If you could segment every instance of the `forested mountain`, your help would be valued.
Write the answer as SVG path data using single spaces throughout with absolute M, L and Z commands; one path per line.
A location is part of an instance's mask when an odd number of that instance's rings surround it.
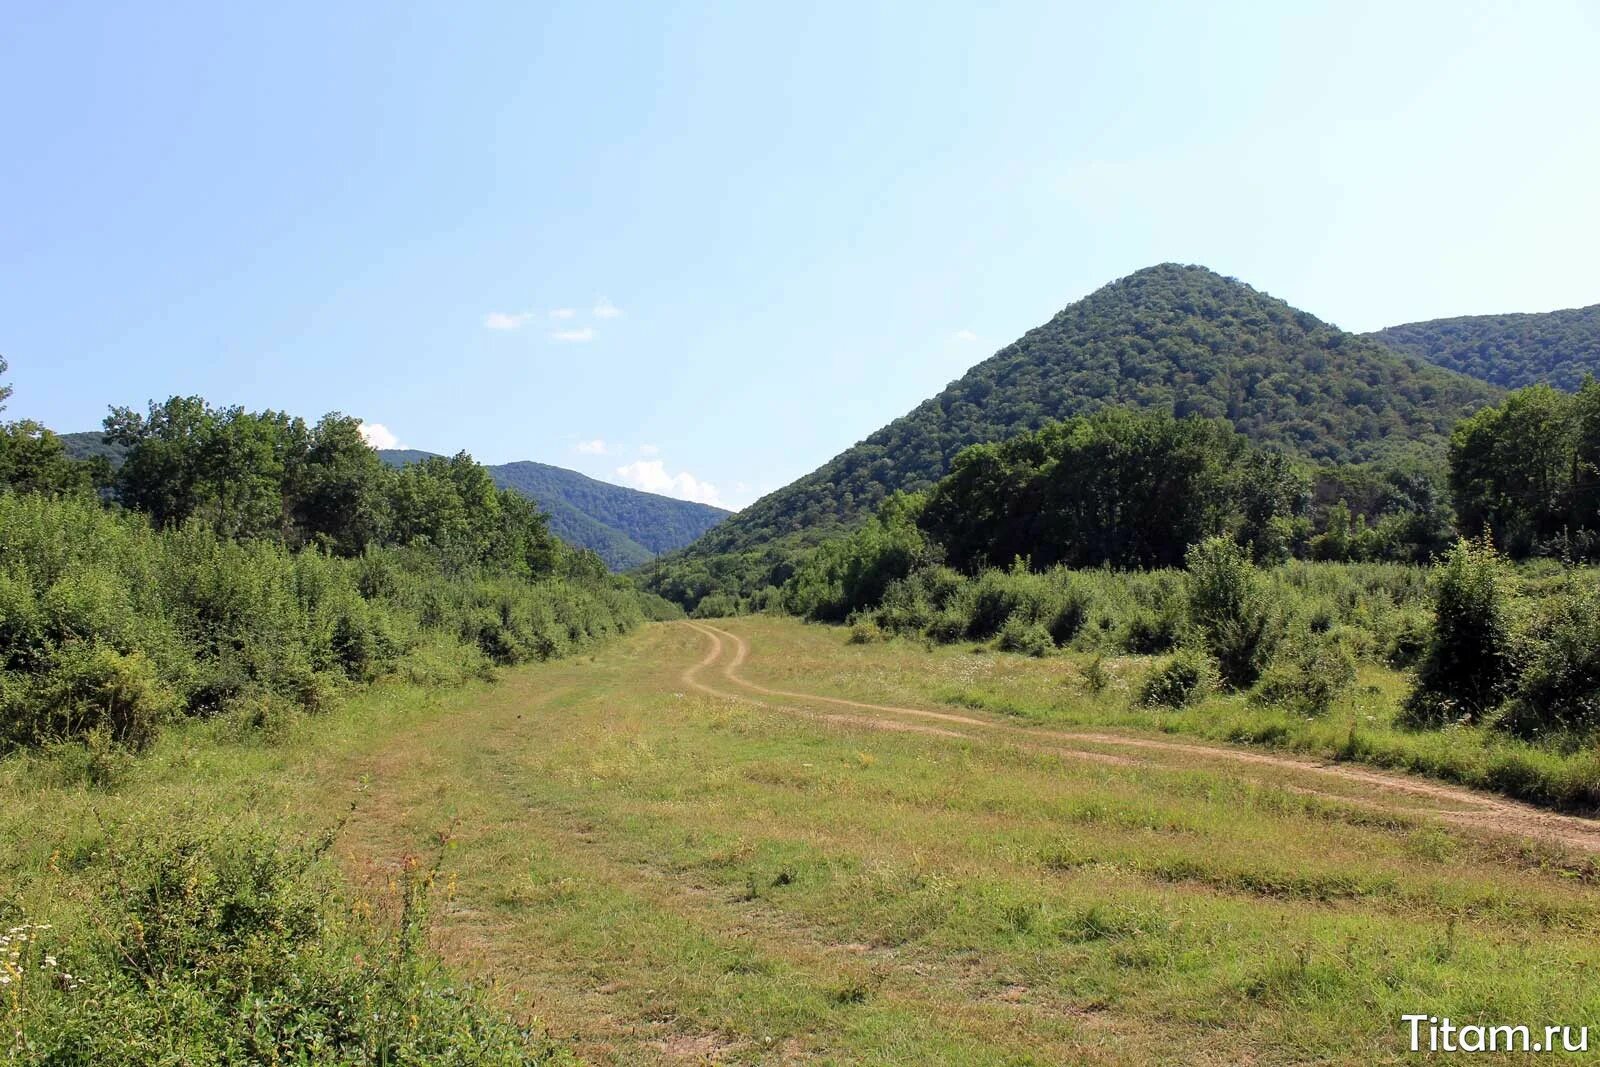
M 1398 325 L 1366 335 L 1396 350 L 1501 386 L 1514 389 L 1544 382 L 1567 391 L 1577 390 L 1587 374 L 1600 374 L 1600 304 L 1587 307 L 1540 313 L 1455 317 Z
M 697 556 L 745 550 L 802 531 L 809 537 L 860 520 L 894 491 L 925 489 L 947 472 L 956 454 L 969 444 L 1006 439 L 1056 420 L 1119 404 L 1229 419 L 1246 437 L 1324 464 L 1358 462 L 1421 446 L 1440 453 L 1453 422 L 1500 395 L 1498 389 L 1333 327 L 1251 287 L 1201 267 L 1165 264 L 1137 272 L 1096 291 L 978 365 L 939 394 L 803 478 L 769 495 L 711 531 L 689 550 Z
M 497 487 L 512 490 L 535 502 L 549 515 L 550 530 L 570 545 L 595 551 L 612 571 L 639 566 L 659 554 L 686 546 L 730 513 L 708 505 L 665 497 L 602 482 L 573 471 L 541 463 L 525 461 L 486 467 Z M 81 459 L 102 456 L 115 465 L 121 461 L 123 449 L 104 442 L 102 431 L 63 434 L 60 438 L 69 455 Z M 434 454 L 414 449 L 380 450 L 379 456 L 393 467 L 425 460 Z
M 568 543 L 596 551 L 611 570 L 624 570 L 647 562 L 659 554 L 686 546 L 730 514 L 723 509 L 613 485 L 564 468 L 528 461 L 486 466 L 497 487 L 511 489 L 536 502 L 549 516 L 551 530 Z M 428 454 L 412 450 L 382 450 L 379 455 L 392 464 L 412 463 Z

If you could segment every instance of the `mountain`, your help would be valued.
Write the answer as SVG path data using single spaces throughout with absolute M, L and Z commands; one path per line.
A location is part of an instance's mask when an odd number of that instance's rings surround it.
M 699 539 L 687 553 L 696 556 L 741 551 L 794 534 L 810 538 L 863 517 L 895 490 L 923 490 L 945 473 L 957 451 L 974 443 L 1005 439 L 1048 422 L 1115 404 L 1164 409 L 1182 415 L 1226 416 L 1246 436 L 1324 464 L 1366 461 L 1407 447 L 1441 448 L 1455 420 L 1498 396 L 1498 389 L 1338 329 L 1256 289 L 1198 266 L 1164 264 L 1140 271 L 1097 290 L 975 367 L 943 391 L 799 480 L 767 496 Z
M 730 514 L 723 509 L 639 491 L 592 479 L 575 471 L 539 463 L 524 461 L 486 467 L 497 485 L 533 499 L 549 516 L 551 530 L 569 544 L 594 550 L 611 570 L 623 570 L 646 563 L 657 555 L 686 546 Z M 79 460 L 100 454 L 115 463 L 120 462 L 122 449 L 104 443 L 100 431 L 60 435 L 67 452 Z M 412 449 L 379 450 L 384 461 L 397 466 L 422 460 L 434 454 Z
M 496 484 L 534 500 L 549 517 L 551 530 L 569 544 L 594 550 L 611 570 L 618 571 L 642 565 L 661 553 L 684 547 L 731 514 L 724 509 L 635 490 L 600 481 L 567 469 L 530 461 L 485 466 Z M 414 450 L 378 450 L 384 461 L 397 466 L 422 460 L 433 454 Z
M 630 561 L 608 559 L 605 551 L 595 548 L 613 569 L 622 569 L 685 546 L 731 515 L 727 510 L 614 485 L 562 468 L 526 460 L 487 467 L 497 484 L 534 499 L 551 515 L 552 530 L 571 543 L 582 543 L 584 525 L 573 525 L 570 534 L 563 524 L 569 515 L 578 516 L 622 536 L 633 548 L 629 551 Z
M 1366 335 L 1396 350 L 1503 387 L 1518 388 L 1542 382 L 1570 391 L 1578 389 L 1587 374 L 1600 375 L 1600 304 L 1545 313 L 1470 316 L 1423 321 L 1391 327 Z

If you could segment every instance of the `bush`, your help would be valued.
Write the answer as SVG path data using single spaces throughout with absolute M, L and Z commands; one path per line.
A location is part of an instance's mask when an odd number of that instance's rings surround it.
M 1278 615 L 1246 551 L 1226 537 L 1213 537 L 1190 548 L 1186 558 L 1189 576 L 1188 615 L 1205 647 L 1217 663 L 1222 683 L 1230 688 L 1243 689 L 1253 685 L 1270 661 L 1281 634 Z
M 448 574 L 431 554 L 407 549 L 372 550 L 358 559 L 335 559 L 309 549 L 295 554 L 271 541 L 232 543 L 199 523 L 156 532 L 138 515 L 108 511 L 93 500 L 0 494 L 0 749 L 96 734 L 132 748 L 145 744 L 163 721 L 180 715 L 207 716 L 241 711 L 246 719 L 282 721 L 285 704 L 309 712 L 325 710 L 344 692 L 400 670 L 422 679 L 409 655 L 424 644 L 454 643 L 457 676 L 479 674 L 484 660 L 505 665 L 558 655 L 643 622 L 641 599 L 624 581 L 609 576 L 531 580 L 502 573 Z
M 1476 722 L 1495 709 L 1511 694 L 1517 675 L 1516 637 L 1513 626 L 1509 569 L 1488 540 L 1460 540 L 1437 567 L 1433 635 L 1419 669 L 1417 684 L 1403 711 L 1408 722 L 1420 725 L 1433 725 L 1452 720 Z
M 27 958 L 0 1005 L 0 1046 L 9 1063 L 46 1065 L 174 1063 L 241 1064 L 333 1063 L 353 1065 L 573 1063 L 569 1054 L 489 1009 L 476 989 L 445 973 L 425 949 L 424 937 L 431 873 L 412 864 L 401 874 L 398 927 L 390 931 L 351 922 L 332 906 L 340 899 L 320 860 L 321 846 L 287 845 L 267 834 L 226 832 L 173 834 L 118 844 L 110 856 L 118 882 L 95 906 L 98 913 L 77 941 L 56 945 L 44 924 L 28 924 Z
M 1319 716 L 1327 713 L 1336 699 L 1352 685 L 1356 678 L 1355 661 L 1338 641 L 1323 640 L 1316 642 L 1289 663 L 1272 667 L 1263 676 L 1254 697 L 1259 702 L 1280 707 L 1294 714 L 1304 716 Z
M 997 644 L 1000 651 L 1025 654 L 1036 657 L 1042 657 L 1055 651 L 1055 643 L 1049 631 L 1040 623 L 1029 623 L 1015 617 L 1009 619 L 1001 631 Z
M 1529 635 L 1527 661 L 1512 702 L 1500 724 L 1522 737 L 1554 732 L 1584 732 L 1600 727 L 1600 593 L 1592 589 L 1558 596 L 1540 614 Z
M 1184 651 L 1174 656 L 1145 680 L 1139 695 L 1139 704 L 1148 707 L 1182 708 L 1199 702 L 1213 689 L 1217 679 L 1216 669 L 1209 659 L 1193 651 Z

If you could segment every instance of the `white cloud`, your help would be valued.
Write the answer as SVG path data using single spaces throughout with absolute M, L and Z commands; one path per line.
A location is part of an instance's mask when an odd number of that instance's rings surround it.
M 572 308 L 557 308 L 549 311 L 548 314 L 550 318 L 564 320 L 573 318 L 577 312 Z
M 368 445 L 375 449 L 393 449 L 401 447 L 398 437 L 383 424 L 361 422 L 359 426 L 359 431 Z
M 639 460 L 616 469 L 617 474 L 625 485 L 645 491 L 720 507 L 724 506 L 714 485 L 702 481 L 684 470 L 674 474 L 667 472 L 662 460 Z
M 483 323 L 487 329 L 502 331 L 514 331 L 519 329 L 523 326 L 533 317 L 531 312 L 497 312 L 489 312 L 484 318 Z
M 659 454 L 659 446 L 652 444 L 641 444 L 638 449 L 640 454 L 646 456 L 653 456 Z
M 971 343 L 979 340 L 979 336 L 973 331 L 969 329 L 960 329 L 951 335 L 951 339 L 957 342 L 966 343 Z
M 600 319 L 610 319 L 622 316 L 622 310 L 614 305 L 607 299 L 602 298 L 597 300 L 592 310 L 593 317 Z
M 552 340 L 565 343 L 581 343 L 591 341 L 596 336 L 596 332 L 591 326 L 571 329 L 554 331 L 550 336 Z
M 596 439 L 577 442 L 573 447 L 577 453 L 585 455 L 604 455 L 609 451 L 607 443 L 602 439 Z

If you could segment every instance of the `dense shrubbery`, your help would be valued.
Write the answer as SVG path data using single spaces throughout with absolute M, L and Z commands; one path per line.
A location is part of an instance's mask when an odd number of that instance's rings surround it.
M 138 514 L 110 512 L 91 500 L 0 493 L 0 744 L 17 745 L 101 732 L 125 744 L 141 745 L 167 718 L 242 710 L 259 717 L 295 710 L 318 710 L 344 690 L 396 672 L 423 681 L 462 679 L 498 665 L 556 656 L 643 621 L 638 595 L 617 579 L 586 573 L 532 581 L 496 572 L 453 573 L 422 549 L 370 549 L 358 559 L 342 560 L 311 551 L 294 553 L 271 541 L 231 542 L 194 521 L 174 529 L 156 531 Z
M 171 831 L 116 843 L 99 860 L 109 877 L 82 933 L 67 938 L 0 903 L 0 970 L 7 979 L 0 1001 L 0 1046 L 10 1063 L 48 1065 L 239 1064 L 339 1063 L 353 1067 L 450 1064 L 538 1065 L 575 1063 L 570 1054 L 487 1007 L 478 990 L 442 971 L 424 944 L 432 872 L 411 865 L 401 874 L 393 928 L 337 916 L 338 885 L 313 847 L 287 845 L 265 834 L 230 827 L 226 832 Z

